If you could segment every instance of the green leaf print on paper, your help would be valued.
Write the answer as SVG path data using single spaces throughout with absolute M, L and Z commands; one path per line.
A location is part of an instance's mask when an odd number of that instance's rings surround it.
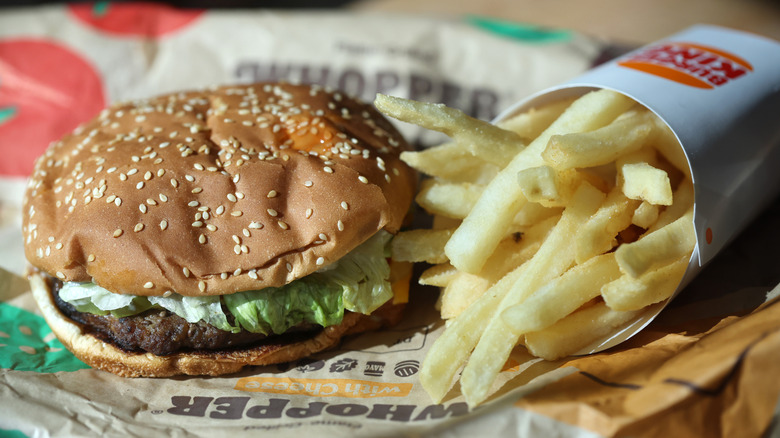
M 0 302 L 0 368 L 24 371 L 46 372 L 73 371 L 89 367 L 78 359 L 63 346 L 55 336 L 42 317 L 9 304 Z

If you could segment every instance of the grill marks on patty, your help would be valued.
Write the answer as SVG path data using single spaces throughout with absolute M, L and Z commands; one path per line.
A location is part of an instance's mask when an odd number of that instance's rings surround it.
M 151 309 L 137 315 L 119 318 L 111 315 L 98 315 L 80 312 L 73 306 L 60 298 L 58 293 L 63 283 L 59 280 L 50 276 L 49 281 L 54 300 L 61 312 L 69 318 L 79 323 L 94 336 L 129 352 L 150 352 L 161 357 L 183 351 L 212 350 L 224 350 L 261 344 L 272 339 L 274 343 L 286 343 L 311 337 L 323 328 L 315 324 L 303 324 L 293 328 L 284 334 L 269 336 L 244 330 L 234 333 L 221 330 L 202 321 L 191 323 L 179 316 L 165 309 Z

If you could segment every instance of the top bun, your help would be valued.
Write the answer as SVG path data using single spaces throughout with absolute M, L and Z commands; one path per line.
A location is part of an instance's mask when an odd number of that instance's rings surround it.
M 286 284 L 334 262 L 382 228 L 394 233 L 400 227 L 414 195 L 415 175 L 399 158 L 400 152 L 411 149 L 394 127 L 371 106 L 319 87 L 281 84 L 254 84 L 180 93 L 115 105 L 52 146 L 38 160 L 26 191 L 23 224 L 26 257 L 32 265 L 64 281 L 91 281 L 113 292 L 140 295 L 163 295 L 170 291 L 186 296 L 217 295 Z

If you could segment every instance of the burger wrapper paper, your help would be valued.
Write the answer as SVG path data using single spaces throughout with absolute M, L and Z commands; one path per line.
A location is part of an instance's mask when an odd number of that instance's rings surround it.
M 210 11 L 173 9 L 156 5 L 102 3 L 6 10 L 0 16 L 0 280 L 0 436 L 302 436 L 616 436 L 767 436 L 775 432 L 780 384 L 772 377 L 780 373 L 780 305 L 774 300 L 780 292 L 778 180 L 769 178 L 777 167 L 777 135 L 762 130 L 776 119 L 778 85 L 760 81 L 779 70 L 762 61 L 779 58 L 775 52 L 751 52 L 749 43 L 731 45 L 732 37 L 704 41 L 686 40 L 737 55 L 753 68 L 733 83 L 760 82 L 745 103 L 715 99 L 711 109 L 743 133 L 738 139 L 739 154 L 710 157 L 709 143 L 725 122 L 720 117 L 707 127 L 685 128 L 693 116 L 685 108 L 699 98 L 680 100 L 680 111 L 674 114 L 616 80 L 584 81 L 579 86 L 615 88 L 647 104 L 670 124 L 686 148 L 696 182 L 697 231 L 712 229 L 711 243 L 701 238 L 683 291 L 641 331 L 609 350 L 552 362 L 531 358 L 518 348 L 506 363 L 491 398 L 479 408 L 469 409 L 455 387 L 441 404 L 433 404 L 416 379 L 426 352 L 445 327 L 434 308 L 437 291 L 412 284 L 406 317 L 397 327 L 347 338 L 338 348 L 293 363 L 250 368 L 230 376 L 127 379 L 89 368 L 64 349 L 36 310 L 26 279 L 20 213 L 26 177 L 45 146 L 111 102 L 215 84 L 282 79 L 320 83 L 341 88 L 369 100 L 378 92 L 447 104 L 489 121 L 522 98 L 572 80 L 612 50 L 606 44 L 574 34 L 472 17 L 459 20 L 333 12 Z M 400 127 L 410 140 L 425 146 L 441 139 L 407 125 Z M 717 186 L 709 174 L 725 171 Z

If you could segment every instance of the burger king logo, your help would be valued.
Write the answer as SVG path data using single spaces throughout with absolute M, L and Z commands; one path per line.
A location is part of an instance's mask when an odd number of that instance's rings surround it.
M 746 75 L 753 71 L 752 65 L 738 56 L 716 48 L 691 43 L 679 42 L 671 42 L 648 47 L 630 55 L 626 59 L 619 61 L 618 65 L 657 76 L 682 84 L 701 89 L 711 89 L 725 85 Z

